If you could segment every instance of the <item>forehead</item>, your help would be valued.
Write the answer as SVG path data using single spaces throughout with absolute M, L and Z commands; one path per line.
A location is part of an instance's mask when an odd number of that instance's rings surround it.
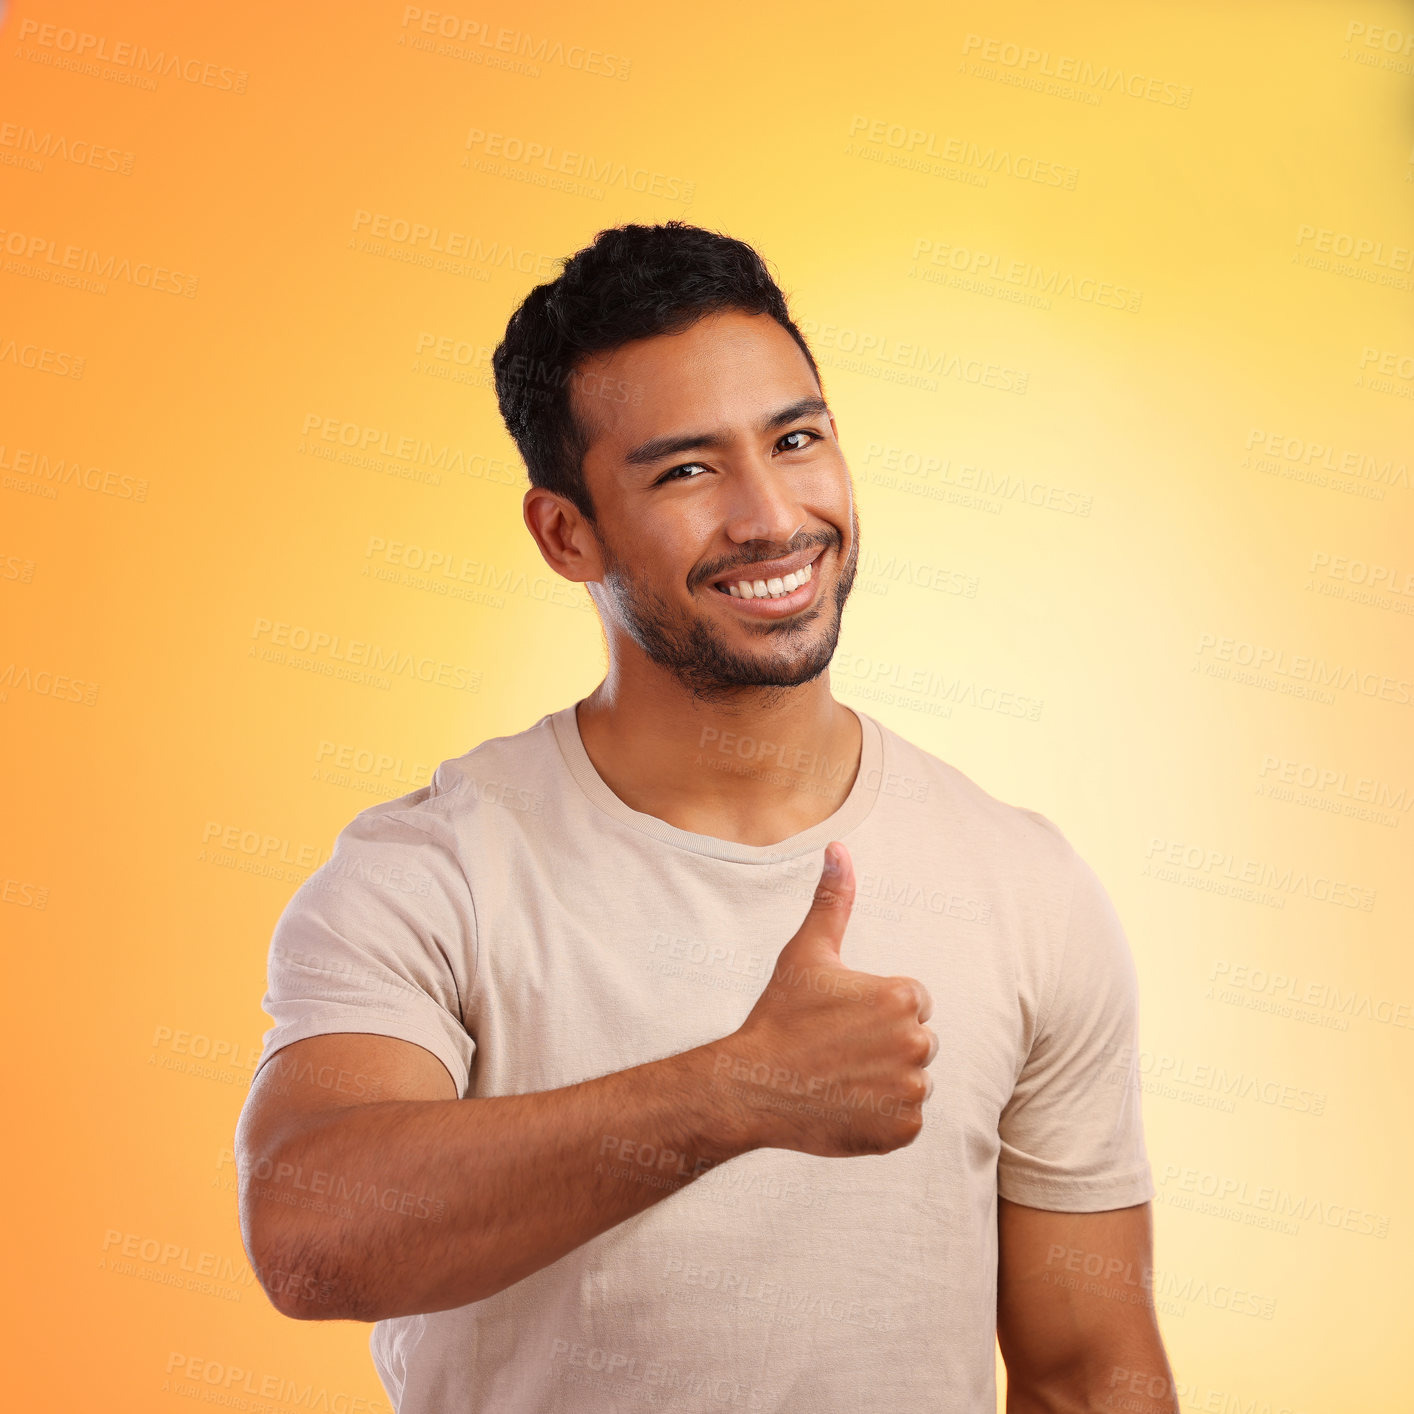
M 576 414 L 589 434 L 595 459 L 616 454 L 650 438 L 675 432 L 756 423 L 762 415 L 801 397 L 819 394 L 818 384 L 805 356 L 791 335 L 771 315 L 730 310 L 702 318 L 684 332 L 640 339 L 584 360 L 569 384 Z

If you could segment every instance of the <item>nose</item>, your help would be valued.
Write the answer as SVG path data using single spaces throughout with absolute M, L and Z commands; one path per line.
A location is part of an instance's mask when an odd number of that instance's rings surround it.
M 725 531 L 734 542 L 764 541 L 774 545 L 787 545 L 806 524 L 807 518 L 788 482 L 766 459 L 754 458 L 739 468 L 731 480 L 730 501 Z

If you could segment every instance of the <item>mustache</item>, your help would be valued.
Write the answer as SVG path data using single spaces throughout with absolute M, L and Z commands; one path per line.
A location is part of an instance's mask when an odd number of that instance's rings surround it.
M 842 535 L 836 533 L 826 536 L 818 535 L 792 543 L 784 548 L 772 548 L 764 552 L 758 551 L 753 557 L 706 567 L 695 579 L 694 588 L 726 572 L 739 569 L 746 570 L 757 564 L 802 552 L 814 547 L 831 548 L 842 545 Z

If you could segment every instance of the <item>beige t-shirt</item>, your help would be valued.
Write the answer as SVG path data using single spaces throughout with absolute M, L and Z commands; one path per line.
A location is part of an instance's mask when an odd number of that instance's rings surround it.
M 377 1322 L 370 1338 L 377 1371 L 400 1414 L 645 1414 L 649 1411 L 774 1411 L 778 1414 L 855 1414 L 862 1409 L 993 1411 L 998 1196 L 1045 1210 L 1092 1211 L 1142 1204 L 1155 1194 L 1142 1131 L 1137 1069 L 1137 978 L 1124 932 L 1101 882 L 1047 817 L 997 800 L 961 772 L 862 713 L 862 762 L 848 799 L 824 822 L 772 846 L 751 846 L 685 831 L 629 807 L 606 786 L 584 750 L 573 704 L 439 765 L 431 784 L 358 813 L 283 912 L 272 938 L 263 1064 L 284 1045 L 314 1034 L 357 1030 L 406 1039 L 440 1057 L 464 1098 L 549 1090 L 667 1056 L 728 1035 L 743 1022 L 809 905 L 828 840 L 843 839 L 854 858 L 859 894 L 842 943 L 842 961 L 854 970 L 921 979 L 934 1000 L 935 1084 L 917 1140 L 888 1154 L 833 1159 L 770 1148 L 735 1157 L 498 1295 L 456 1309 Z M 725 734 L 701 745 L 704 765 L 763 772 L 823 791 L 842 766 Z M 654 1159 L 625 1140 L 602 1160 L 651 1175 Z

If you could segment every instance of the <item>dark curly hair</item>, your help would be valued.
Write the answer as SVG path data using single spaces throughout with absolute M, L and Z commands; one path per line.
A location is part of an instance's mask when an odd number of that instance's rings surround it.
M 819 384 L 819 368 L 788 311 L 786 299 L 758 253 L 746 242 L 672 219 L 655 226 L 630 224 L 600 231 L 589 246 L 561 260 L 562 272 L 555 280 L 534 287 L 511 317 L 492 361 L 500 413 L 525 462 L 531 484 L 565 496 L 592 523 L 596 518 L 582 466 L 590 435 L 572 411 L 569 379 L 584 359 L 640 338 L 682 332 L 704 316 L 730 309 L 772 316 L 796 340 Z

